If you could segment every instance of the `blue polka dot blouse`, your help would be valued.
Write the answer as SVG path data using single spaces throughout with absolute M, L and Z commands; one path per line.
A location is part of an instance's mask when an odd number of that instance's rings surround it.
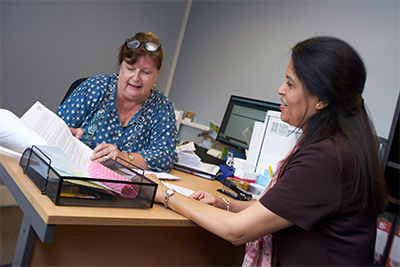
M 178 134 L 176 129 L 175 118 L 172 102 L 160 91 L 152 89 L 149 97 L 142 106 L 140 110 L 134 115 L 126 126 L 122 127 L 118 114 L 116 104 L 117 73 L 93 76 L 78 86 L 65 102 L 57 109 L 56 114 L 64 120 L 69 127 L 80 128 L 84 129 L 84 134 L 81 140 L 86 144 L 93 149 L 100 143 L 109 143 L 115 145 L 122 153 L 133 152 L 141 154 L 150 168 L 157 171 L 163 171 L 168 172 L 171 170 L 176 158 L 175 148 L 178 142 Z

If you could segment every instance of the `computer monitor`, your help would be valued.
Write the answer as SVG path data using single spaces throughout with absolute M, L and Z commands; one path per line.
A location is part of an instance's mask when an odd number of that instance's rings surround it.
M 232 95 L 228 103 L 216 140 L 221 143 L 242 151 L 249 148 L 249 145 L 254 127 L 254 121 L 264 122 L 268 110 L 280 111 L 280 104 L 270 102 L 266 101 L 233 95 Z

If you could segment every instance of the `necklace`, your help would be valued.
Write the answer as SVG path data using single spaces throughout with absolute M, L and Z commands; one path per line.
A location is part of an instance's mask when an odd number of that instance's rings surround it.
M 134 109 L 134 111 L 129 114 L 130 115 L 125 116 L 125 118 L 121 120 L 122 127 L 123 126 L 125 126 L 125 121 L 126 123 L 128 119 L 128 123 L 130 119 L 136 112 Z
M 146 99 L 143 102 L 138 109 L 134 108 L 132 113 L 131 111 L 129 114 L 130 115 L 125 116 L 122 120 L 121 117 L 123 117 L 119 115 L 119 116 L 121 123 L 122 126 L 125 126 L 125 122 L 129 122 L 129 121 L 135 113 L 139 110 L 140 110 L 141 107 L 144 102 L 148 99 L 151 94 L 151 90 L 147 95 Z

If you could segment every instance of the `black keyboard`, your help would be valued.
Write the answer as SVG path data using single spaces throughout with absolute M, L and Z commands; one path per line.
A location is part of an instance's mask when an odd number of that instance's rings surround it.
M 217 165 L 217 166 L 222 165 L 226 165 L 226 164 L 225 160 L 219 159 L 206 153 L 209 150 L 207 149 L 196 145 L 196 150 L 194 151 L 196 155 L 200 157 L 201 161 L 201 162 L 206 163 Z

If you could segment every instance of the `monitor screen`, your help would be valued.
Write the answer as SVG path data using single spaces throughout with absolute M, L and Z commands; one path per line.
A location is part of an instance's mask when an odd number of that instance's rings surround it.
M 216 140 L 219 142 L 238 149 L 241 150 L 248 149 L 252 134 L 252 129 L 253 131 L 255 121 L 264 122 L 268 110 L 280 111 L 280 104 L 265 101 L 261 100 L 232 95 L 227 106 Z

